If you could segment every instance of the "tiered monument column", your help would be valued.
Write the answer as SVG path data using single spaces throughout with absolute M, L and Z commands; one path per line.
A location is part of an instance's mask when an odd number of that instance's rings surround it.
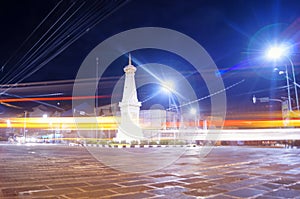
M 118 103 L 120 108 L 121 114 L 121 120 L 115 140 L 118 141 L 123 141 L 130 142 L 134 140 L 139 141 L 142 137 L 142 131 L 140 127 L 139 126 L 139 114 L 140 110 L 141 102 L 138 101 L 135 81 L 135 77 L 136 67 L 133 66 L 131 62 L 131 56 L 129 53 L 129 65 L 124 68 L 125 76 L 125 80 L 122 101 Z

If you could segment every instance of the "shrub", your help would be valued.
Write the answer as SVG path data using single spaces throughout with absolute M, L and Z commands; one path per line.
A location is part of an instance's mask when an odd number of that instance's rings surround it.
M 87 141 L 86 139 L 86 144 L 97 144 L 97 140 L 93 139 L 88 139 Z
M 151 141 L 150 140 L 149 145 L 157 145 L 157 142 L 155 141 Z
M 134 140 L 132 142 L 131 140 L 131 145 L 138 145 L 139 144 L 138 141 Z
M 170 140 L 160 140 L 159 144 L 162 145 L 169 145 Z
M 141 142 L 140 140 L 140 145 L 148 145 L 149 141 L 147 140 L 142 140 Z
M 97 144 L 101 145 L 105 145 L 109 143 L 108 142 L 107 140 L 98 140 Z

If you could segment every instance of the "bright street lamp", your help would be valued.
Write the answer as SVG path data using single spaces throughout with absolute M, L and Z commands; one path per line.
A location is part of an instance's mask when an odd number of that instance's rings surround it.
M 289 54 L 288 47 L 284 45 L 279 45 L 277 46 L 273 46 L 268 49 L 266 53 L 266 55 L 267 59 L 276 61 L 277 60 L 283 59 L 281 58 L 288 55 L 286 54 Z
M 266 52 L 266 57 L 268 60 L 277 61 L 281 60 L 284 58 L 288 59 L 288 60 L 291 65 L 292 69 L 291 69 L 293 77 L 293 81 L 295 92 L 296 101 L 297 107 L 298 112 L 299 110 L 299 105 L 298 94 L 297 89 L 298 85 L 296 82 L 295 74 L 294 69 L 294 65 L 292 61 L 289 56 L 290 52 L 290 46 L 283 44 L 279 45 L 271 46 Z M 291 98 L 290 93 L 289 78 L 287 64 L 285 64 L 285 70 L 287 86 L 289 106 L 289 110 L 292 111 Z
M 164 81 L 166 82 L 162 82 L 162 88 L 161 88 L 163 92 L 166 92 L 164 93 L 168 94 L 168 107 L 169 105 L 168 109 L 170 110 L 171 109 L 170 104 L 171 106 L 171 97 L 172 93 L 174 90 L 174 86 L 173 82 L 169 81 Z
M 166 82 L 162 82 L 162 89 L 165 93 L 169 93 L 173 92 L 174 88 L 174 83 L 171 81 L 164 81 Z

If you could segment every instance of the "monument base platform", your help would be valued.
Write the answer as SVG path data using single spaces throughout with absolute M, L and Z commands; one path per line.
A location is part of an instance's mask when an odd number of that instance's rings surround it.
M 122 129 L 118 129 L 118 131 L 115 138 L 113 138 L 113 141 L 118 142 L 122 142 L 131 143 L 133 141 L 138 141 L 136 142 L 140 143 L 140 141 L 143 137 L 142 134 L 142 130 L 140 129 L 135 129 L 133 132 L 135 133 L 131 134 L 127 133 L 128 131 L 123 132 L 125 131 Z

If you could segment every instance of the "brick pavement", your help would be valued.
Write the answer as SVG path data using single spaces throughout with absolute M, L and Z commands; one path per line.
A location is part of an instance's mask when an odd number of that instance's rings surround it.
M 286 149 L 243 147 L 216 147 L 206 158 L 200 159 L 196 148 L 189 149 L 184 155 L 173 164 L 163 169 L 145 174 L 127 173 L 117 171 L 106 166 L 94 159 L 84 147 L 57 145 L 39 145 L 35 146 L 17 145 L 0 145 L 0 198 L 110 198 L 117 199 L 126 198 L 130 199 L 141 198 L 246 198 L 300 198 L 300 149 Z

